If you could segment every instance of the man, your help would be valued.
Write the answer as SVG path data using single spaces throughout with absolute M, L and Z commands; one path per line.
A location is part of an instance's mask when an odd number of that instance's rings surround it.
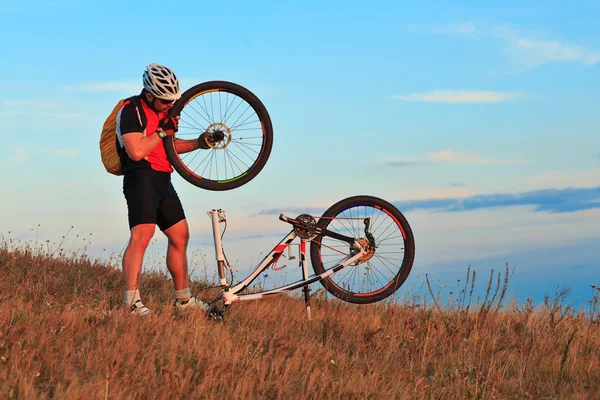
M 143 73 L 143 89 L 140 95 L 133 97 L 126 101 L 117 115 L 116 125 L 124 176 L 123 183 L 123 191 L 127 202 L 130 231 L 130 239 L 123 256 L 123 269 L 126 286 L 125 297 L 125 305 L 132 314 L 143 316 L 151 312 L 140 299 L 139 284 L 145 251 L 158 226 L 168 239 L 168 246 L 166 260 L 168 269 L 173 279 L 175 292 L 175 307 L 179 309 L 196 309 L 206 311 L 209 307 L 192 296 L 189 287 L 188 263 L 186 254 L 189 237 L 189 231 L 183 208 L 171 182 L 172 167 L 167 157 L 163 143 L 164 138 L 177 132 L 179 117 L 168 117 L 168 112 L 174 101 L 181 97 L 178 79 L 170 69 L 158 64 L 150 64 Z M 176 149 L 180 154 L 199 148 L 198 140 L 187 140 L 177 139 L 175 143 Z

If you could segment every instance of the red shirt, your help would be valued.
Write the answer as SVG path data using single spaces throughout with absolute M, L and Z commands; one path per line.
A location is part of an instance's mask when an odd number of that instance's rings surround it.
M 123 148 L 123 143 L 122 136 L 131 133 L 138 132 L 142 132 L 146 135 L 154 134 L 158 127 L 159 120 L 166 117 L 168 113 L 158 113 L 151 108 L 141 96 L 137 96 L 142 109 L 140 109 L 129 99 L 124 102 L 123 106 L 117 115 L 117 122 L 116 126 L 118 142 Z M 135 161 L 130 158 L 124 150 L 122 153 L 123 171 L 125 172 L 137 169 L 151 169 L 157 171 L 167 172 L 172 173 L 173 169 L 168 159 L 162 140 L 155 149 L 143 159 L 139 161 Z M 142 125 L 141 115 L 138 116 L 138 112 L 144 113 L 146 122 L 144 128 Z

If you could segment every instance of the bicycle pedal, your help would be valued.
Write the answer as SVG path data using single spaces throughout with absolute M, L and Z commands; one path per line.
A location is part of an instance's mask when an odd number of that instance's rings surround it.
M 224 318 L 215 314 L 211 314 L 208 319 L 214 322 L 224 322 Z
M 213 307 L 209 312 L 207 316 L 208 319 L 217 322 L 223 322 L 224 320 L 225 313 L 224 311 L 217 308 L 218 307 Z

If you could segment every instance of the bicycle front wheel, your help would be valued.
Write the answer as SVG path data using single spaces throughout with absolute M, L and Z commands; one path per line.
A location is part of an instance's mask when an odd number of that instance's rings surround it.
M 167 155 L 174 169 L 187 181 L 200 188 L 217 191 L 229 190 L 242 186 L 257 176 L 266 164 L 272 148 L 273 134 L 271 119 L 263 103 L 249 90 L 232 82 L 220 81 L 210 81 L 195 86 L 185 91 L 170 111 L 170 115 L 180 115 L 179 130 L 176 134 L 165 139 L 165 147 Z M 181 154 L 177 153 L 175 145 L 176 139 L 197 139 L 201 134 L 210 135 L 219 138 L 206 149 L 200 149 Z
M 371 196 L 353 196 L 340 201 L 333 205 L 322 215 L 317 224 L 319 228 L 352 237 L 360 243 L 362 247 L 369 247 L 368 253 L 352 264 L 332 275 L 320 281 L 327 291 L 344 301 L 360 304 L 365 304 L 380 301 L 392 295 L 405 282 L 413 266 L 415 248 L 413 234 L 408 222 L 399 210 L 387 201 Z M 351 253 L 350 245 L 343 241 L 319 234 L 312 240 L 310 250 L 313 269 L 318 275 L 338 264 Z M 365 221 L 369 219 L 369 231 L 373 237 L 375 246 L 371 248 L 368 236 L 365 232 Z

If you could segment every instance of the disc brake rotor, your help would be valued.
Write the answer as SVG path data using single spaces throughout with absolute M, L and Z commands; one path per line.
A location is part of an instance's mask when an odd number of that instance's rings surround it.
M 214 149 L 219 150 L 225 149 L 230 143 L 232 139 L 232 134 L 230 128 L 226 125 L 220 122 L 215 122 L 208 126 L 205 132 L 208 138 L 212 138 L 216 133 L 217 137 L 219 132 L 223 135 L 223 139 L 216 141 L 207 140 L 207 145 Z

